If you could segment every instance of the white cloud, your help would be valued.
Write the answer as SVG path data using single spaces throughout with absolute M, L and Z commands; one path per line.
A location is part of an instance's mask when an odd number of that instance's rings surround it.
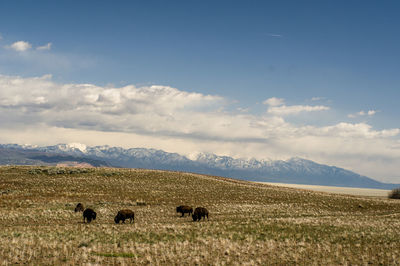
M 238 157 L 248 157 L 282 159 L 294 156 L 299 156 L 320 162 L 347 168 L 372 177 L 399 176 L 393 170 L 398 168 L 400 157 L 399 140 L 400 128 L 377 130 L 367 123 L 346 123 L 342 122 L 327 126 L 304 125 L 298 126 L 284 120 L 284 115 L 305 112 L 328 110 L 327 106 L 305 106 L 301 105 L 285 106 L 283 99 L 271 98 L 264 102 L 270 106 L 267 113 L 256 115 L 249 112 L 225 111 L 229 101 L 220 96 L 189 92 L 166 86 L 143 86 L 103 87 L 92 84 L 61 84 L 54 82 L 50 76 L 27 78 L 0 75 L 0 142 L 30 143 L 34 144 L 77 143 L 84 143 L 88 145 L 101 145 L 105 144 L 129 147 L 151 147 L 189 155 L 195 152 L 210 152 Z
M 284 99 L 280 98 L 279 98 L 274 97 L 270 98 L 264 101 L 263 104 L 265 104 L 271 106 L 279 106 L 284 104 Z
M 320 106 L 297 105 L 288 106 L 284 105 L 285 101 L 281 98 L 272 97 L 264 101 L 263 104 L 267 105 L 269 106 L 267 112 L 274 115 L 281 116 L 292 115 L 296 115 L 302 112 L 311 112 L 328 110 L 330 109 L 329 107 L 320 105 Z
M 377 131 L 373 130 L 371 125 L 365 124 L 367 123 L 362 123 L 354 124 L 342 122 L 332 126 L 323 127 L 319 129 L 319 134 L 334 136 L 345 137 L 343 138 L 359 137 L 367 139 L 384 137 L 383 138 L 396 136 L 400 133 L 400 129 L 397 128 L 393 129 Z
M 326 98 L 324 97 L 313 97 L 312 96 L 311 101 L 318 101 L 323 100 Z
M 374 110 L 365 111 L 362 110 L 356 113 L 350 114 L 347 116 L 350 118 L 354 118 L 369 115 L 367 116 L 372 116 L 376 114 L 377 112 L 378 111 Z
M 292 115 L 296 115 L 302 112 L 309 112 L 322 111 L 329 110 L 330 108 L 326 106 L 319 105 L 319 106 L 300 105 L 296 105 L 288 106 L 283 105 L 281 106 L 273 106 L 269 107 L 267 111 L 268 113 L 280 116 Z
M 30 50 L 32 48 L 32 44 L 26 41 L 18 41 L 8 46 L 5 47 L 8 48 L 9 48 L 19 52 L 22 52 Z M 42 51 L 45 50 L 50 50 L 52 46 L 52 43 L 50 42 L 45 45 L 36 47 L 36 50 Z M 0 40 L 4 39 L 2 37 L 0 33 Z
M 18 41 L 9 46 L 12 49 L 19 52 L 27 51 L 27 50 L 31 49 L 32 45 L 28 42 L 22 41 Z
M 84 55 L 75 55 L 59 53 L 55 53 L 54 51 L 30 49 L 23 52 L 17 52 L 9 46 L 5 46 L 6 50 L 0 51 L 0 69 L 9 72 L 18 72 L 25 73 L 25 75 L 37 75 L 37 73 L 48 73 L 50 72 L 62 76 L 72 73 L 77 73 L 83 70 L 91 68 L 100 63 L 101 59 L 95 57 Z
M 43 46 L 39 46 L 35 49 L 40 50 L 50 50 L 52 46 L 52 43 L 50 42 L 45 45 Z

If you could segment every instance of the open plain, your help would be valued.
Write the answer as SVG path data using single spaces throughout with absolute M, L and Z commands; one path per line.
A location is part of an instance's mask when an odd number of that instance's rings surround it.
M 274 186 L 288 187 L 293 188 L 303 189 L 315 191 L 333 193 L 337 194 L 354 195 L 359 196 L 382 197 L 387 198 L 391 191 L 383 189 L 365 188 L 344 187 L 326 186 L 315 185 L 293 184 L 280 183 L 264 182 L 258 182 Z
M 0 262 L 4 265 L 23 263 L 38 265 L 61 264 L 109 264 L 120 265 L 143 264 L 188 264 L 227 264 L 231 265 L 286 264 L 320 265 L 333 264 L 373 264 L 400 265 L 400 200 L 334 194 L 273 186 L 224 178 L 186 173 L 137 169 L 24 167 L 5 166 L 0 168 Z M 194 222 L 186 215 L 183 219 L 176 211 L 176 205 L 205 206 L 210 214 L 209 220 Z M 97 211 L 97 219 L 89 224 L 83 223 L 82 212 L 75 213 L 74 208 L 79 201 Z M 114 217 L 120 209 L 132 209 L 135 213 L 135 222 L 131 224 L 114 224 Z

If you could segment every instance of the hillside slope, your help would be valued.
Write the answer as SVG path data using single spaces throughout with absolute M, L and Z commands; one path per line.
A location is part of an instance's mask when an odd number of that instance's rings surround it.
M 262 265 L 269 264 L 378 264 L 393 265 L 400 261 L 400 205 L 400 201 L 328 194 L 285 188 L 274 187 L 255 183 L 224 178 L 179 172 L 131 169 L 24 167 L 7 166 L 0 169 L 0 260 L 6 264 L 25 263 L 40 265 L 47 264 L 234 264 Z M 210 213 L 210 219 L 194 223 L 190 217 L 181 218 L 175 211 L 175 207 L 182 204 L 206 207 Z M 82 224 L 82 214 L 73 212 L 74 207 L 79 201 L 97 211 L 97 219 L 90 224 Z M 118 210 L 127 208 L 135 210 L 135 224 L 115 224 L 113 219 Z

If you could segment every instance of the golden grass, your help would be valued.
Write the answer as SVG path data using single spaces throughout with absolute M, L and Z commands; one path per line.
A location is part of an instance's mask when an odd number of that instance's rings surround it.
M 271 186 L 223 178 L 185 173 L 136 169 L 83 169 L 79 171 L 67 168 L 10 167 L 0 167 L 0 263 L 4 265 L 26 263 L 38 265 L 59 264 L 113 264 L 117 265 L 150 264 L 172 265 L 183 264 L 221 264 L 244 265 L 267 264 L 376 264 L 395 265 L 400 263 L 400 201 L 396 200 L 339 195 Z M 182 204 L 206 207 L 210 213 L 210 221 L 193 222 L 190 217 L 181 218 L 175 207 Z M 83 224 L 82 213 L 74 213 L 74 207 L 79 201 L 97 211 L 97 219 L 90 224 Z M 135 210 L 135 224 L 115 224 L 113 219 L 118 210 L 127 208 Z

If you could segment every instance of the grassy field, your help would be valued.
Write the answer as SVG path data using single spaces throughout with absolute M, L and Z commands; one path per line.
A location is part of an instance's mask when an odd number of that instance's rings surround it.
M 4 265 L 22 263 L 38 265 L 59 264 L 108 264 L 121 265 L 144 264 L 160 265 L 187 264 L 227 264 L 231 265 L 280 264 L 371 264 L 400 265 L 400 200 L 340 195 L 286 188 L 229 179 L 185 173 L 134 169 L 96 169 L 17 167 L 0 167 L 0 263 Z M 210 213 L 210 221 L 193 222 L 190 217 L 180 218 L 174 209 L 181 204 L 206 207 Z M 98 218 L 90 224 L 83 224 L 82 214 L 72 211 L 79 201 L 96 210 Z M 135 224 L 115 224 L 113 219 L 118 210 L 127 208 L 135 210 Z

